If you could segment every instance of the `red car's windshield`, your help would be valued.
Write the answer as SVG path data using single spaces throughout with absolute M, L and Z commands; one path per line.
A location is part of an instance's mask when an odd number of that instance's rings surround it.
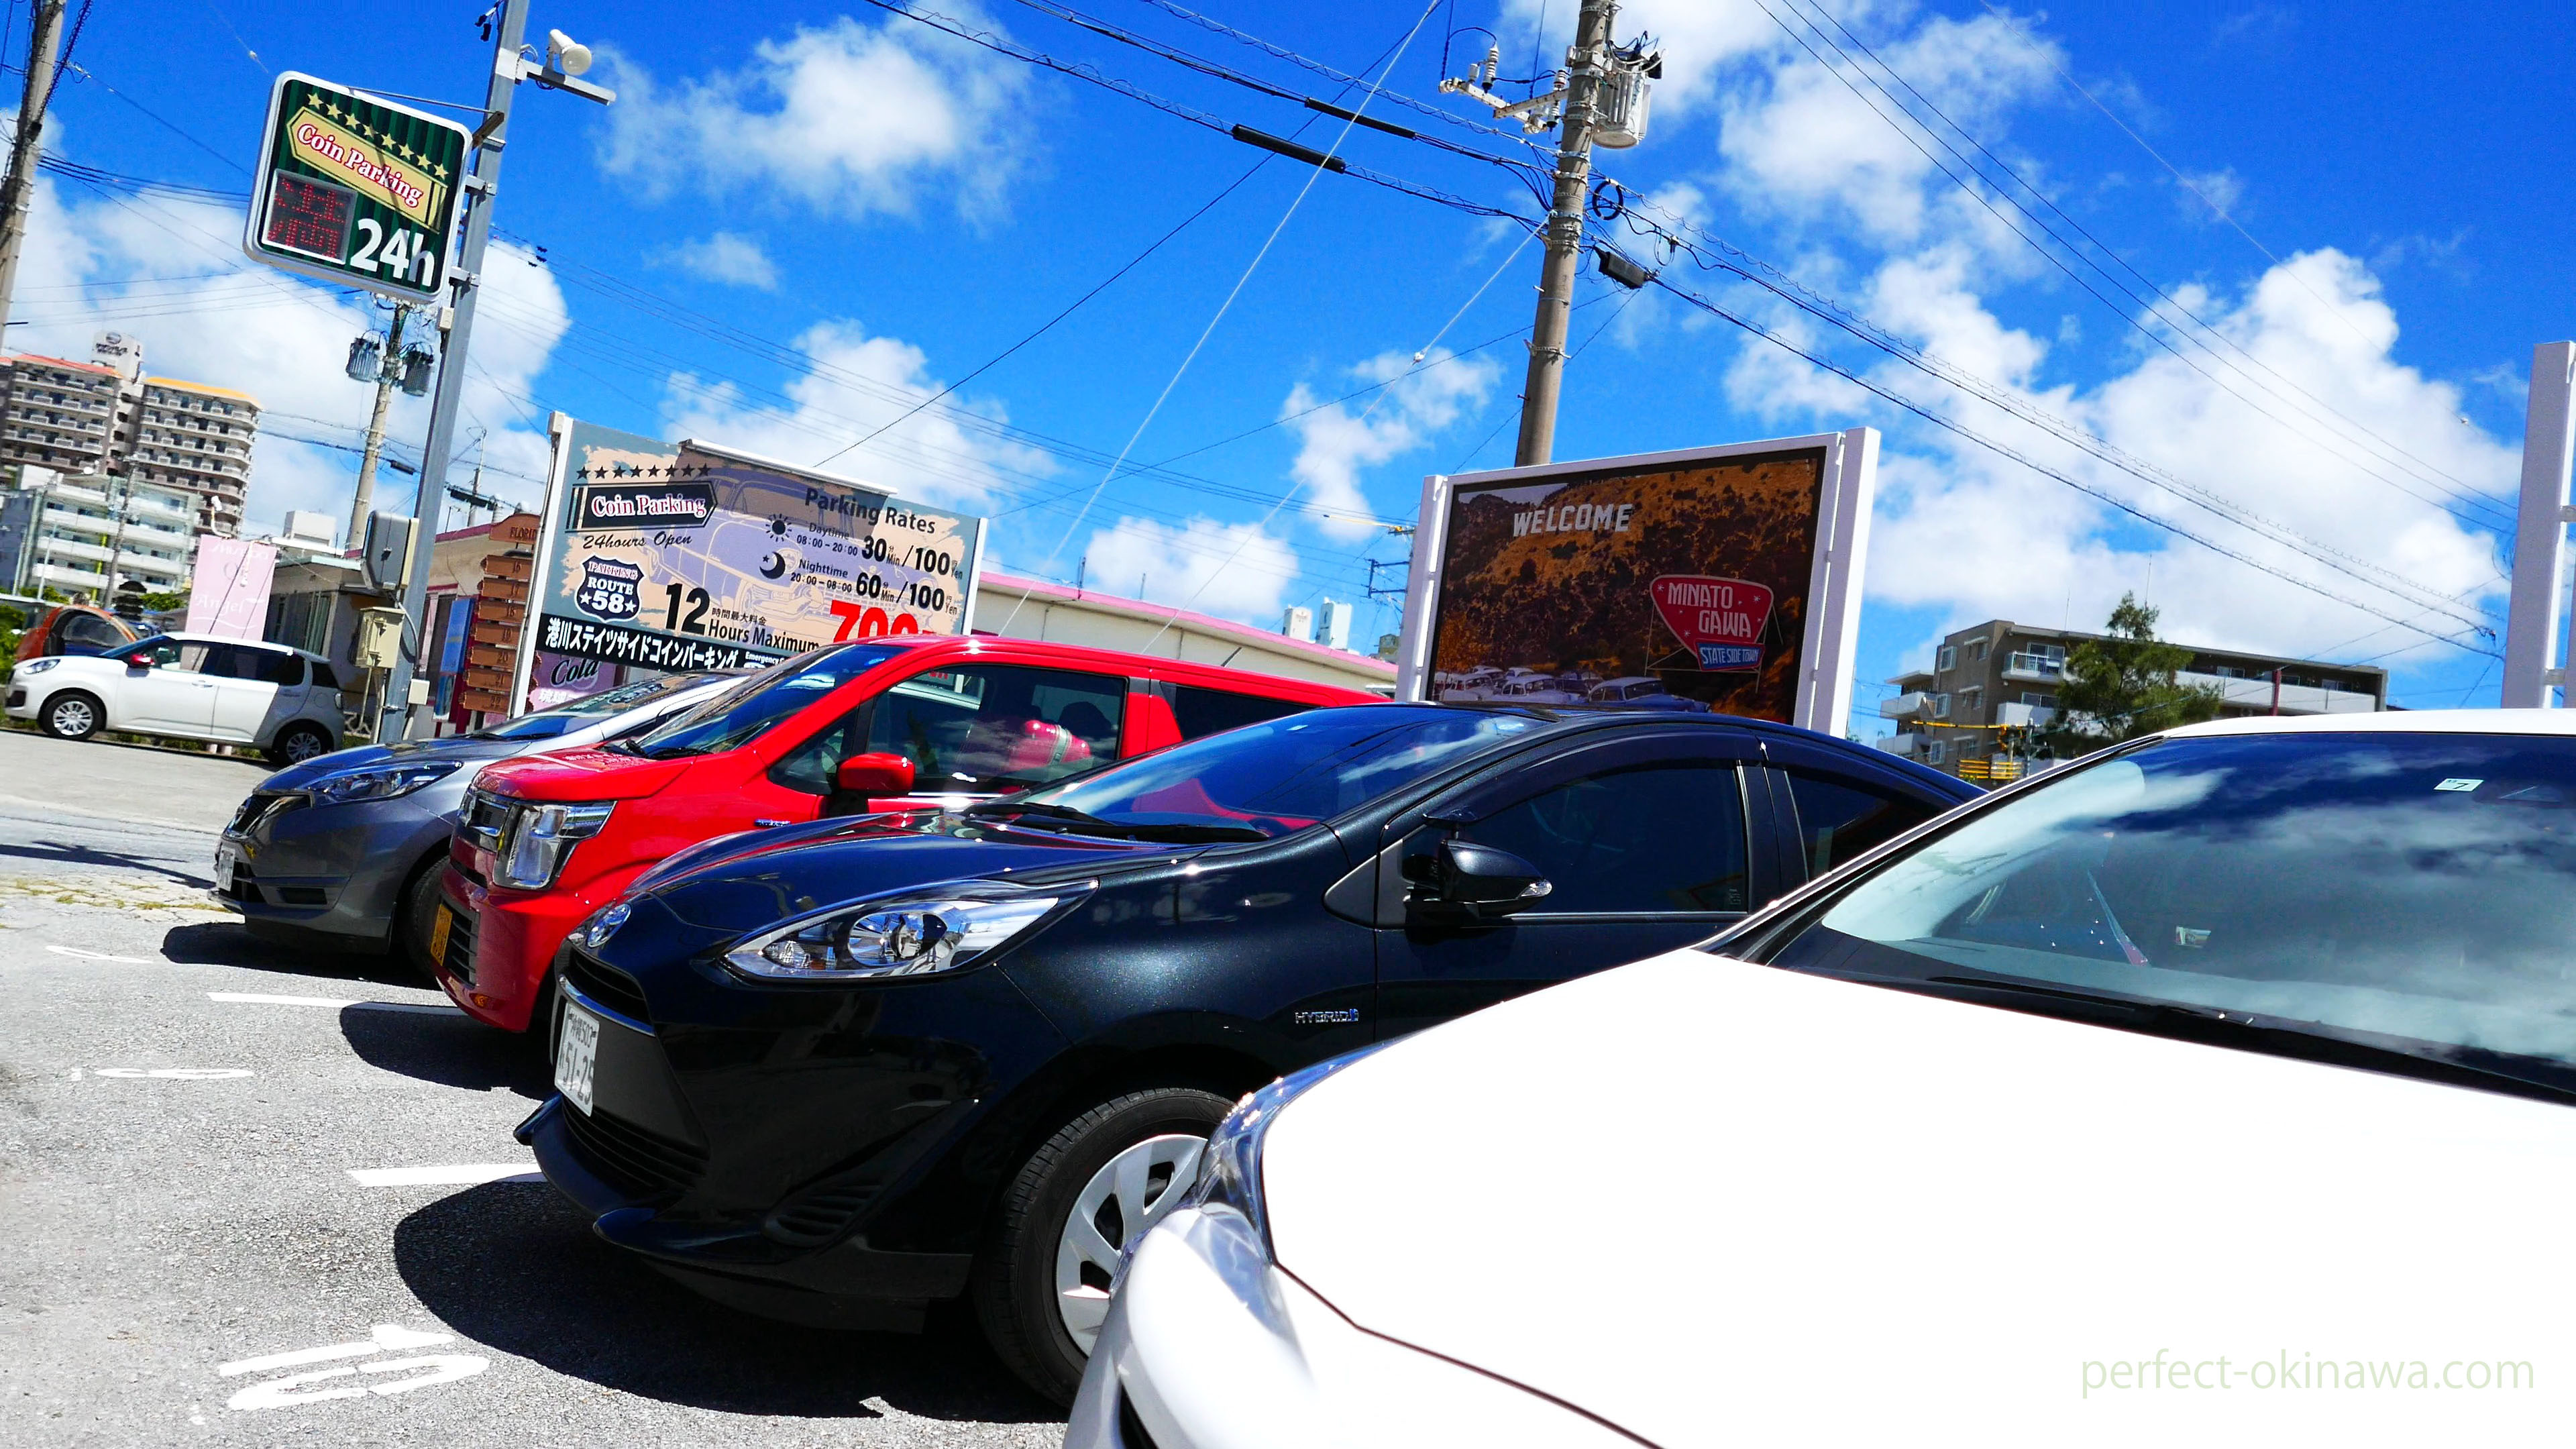
M 988 806 L 976 813 L 1021 814 L 1040 824 L 1062 820 L 1064 828 L 1154 838 L 1261 839 L 1287 834 L 1353 809 L 1449 764 L 1541 725 L 1529 716 L 1439 706 L 1388 704 L 1314 710 L 1213 735 Z
M 631 744 L 630 752 L 657 759 L 718 753 L 742 747 L 824 695 L 903 652 L 904 647 L 862 642 L 825 647 L 778 663 L 677 717 Z

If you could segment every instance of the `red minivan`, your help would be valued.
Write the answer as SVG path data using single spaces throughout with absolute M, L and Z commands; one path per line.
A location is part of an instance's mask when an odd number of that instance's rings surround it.
M 961 806 L 1211 733 L 1317 707 L 1370 702 L 1378 697 L 1347 688 L 1099 649 L 992 637 L 921 636 L 836 644 L 776 664 L 646 735 L 611 745 L 504 761 L 484 769 L 465 799 L 429 947 L 441 985 L 473 1017 L 514 1032 L 528 1029 L 565 936 L 656 862 L 717 835 L 882 809 Z

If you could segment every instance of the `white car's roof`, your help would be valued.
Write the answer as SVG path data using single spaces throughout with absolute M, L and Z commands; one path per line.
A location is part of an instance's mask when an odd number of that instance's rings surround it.
M 2576 710 L 2528 709 L 2452 709 L 2287 716 L 2255 716 L 2217 720 L 2178 728 L 2166 733 L 2168 738 L 2275 733 L 2443 733 L 2576 735 Z
M 136 642 L 146 639 L 160 638 L 193 643 L 218 643 L 288 652 L 309 660 L 329 663 L 324 656 L 280 643 L 250 640 L 233 637 L 181 631 L 164 631 L 160 633 L 140 636 Z

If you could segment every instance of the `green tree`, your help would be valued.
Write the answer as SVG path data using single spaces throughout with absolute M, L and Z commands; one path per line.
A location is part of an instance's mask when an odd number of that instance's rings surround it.
M 2161 612 L 2126 593 L 2109 617 L 2106 638 L 2082 643 L 2069 652 L 2059 693 L 2059 712 L 2047 740 L 2059 754 L 2077 755 L 2159 731 L 2216 717 L 2223 697 L 2217 688 L 2179 684 L 2175 675 L 2192 660 L 2191 650 L 2158 640 L 2153 628 Z

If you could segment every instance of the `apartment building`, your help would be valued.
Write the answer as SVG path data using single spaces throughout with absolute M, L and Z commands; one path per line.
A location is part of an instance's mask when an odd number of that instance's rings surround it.
M 26 537 L 10 566 L 10 591 L 31 593 L 44 587 L 104 602 L 120 585 L 133 584 L 145 592 L 172 592 L 185 586 L 192 568 L 199 498 L 187 489 L 110 476 L 61 474 L 45 468 L 21 465 L 13 469 L 14 510 L 28 518 Z
M 256 399 L 234 389 L 142 374 L 140 342 L 120 334 L 101 334 L 89 363 L 35 355 L 0 358 L 0 463 L 36 466 L 66 475 L 113 475 L 158 488 L 183 490 L 195 498 L 192 531 L 235 537 L 240 525 L 260 412 Z
M 114 367 L 41 356 L 0 357 L 0 363 L 0 464 L 31 465 L 65 474 L 95 474 L 103 472 L 124 378 Z
M 196 531 L 231 537 L 239 533 L 260 408 L 250 395 L 231 389 L 161 377 L 141 377 L 121 391 L 111 444 L 112 468 L 141 483 L 184 490 L 196 497 Z
M 1888 681 L 1899 693 L 1880 704 L 1880 715 L 1897 723 L 1897 735 L 1878 741 L 1879 747 L 1964 778 L 1997 781 L 1997 737 L 2005 728 L 2046 727 L 2055 721 L 2067 658 L 2073 647 L 2106 635 L 1993 620 L 1945 636 L 1936 649 L 1932 669 L 1911 671 Z M 2176 676 L 2178 683 L 2218 689 L 2221 716 L 2368 712 L 2386 709 L 2387 672 L 2380 668 L 2215 649 L 2170 640 L 2191 651 L 2192 659 Z

